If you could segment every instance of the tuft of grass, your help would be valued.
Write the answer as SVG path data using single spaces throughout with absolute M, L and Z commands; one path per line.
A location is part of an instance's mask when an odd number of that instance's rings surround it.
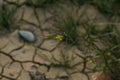
M 99 26 L 93 24 L 89 24 L 88 21 L 83 21 L 82 25 L 85 30 L 85 43 L 89 43 L 88 44 L 86 47 L 87 49 L 83 51 L 86 51 L 86 55 L 88 53 L 90 53 L 91 50 L 94 54 L 94 50 L 96 52 L 96 56 L 93 57 L 93 61 L 94 60 L 94 58 L 96 63 L 100 62 L 98 63 L 100 64 L 96 64 L 96 65 L 93 69 L 93 71 L 98 71 L 96 70 L 100 71 L 101 70 L 107 72 L 107 74 L 111 74 L 110 75 L 113 79 L 114 80 L 118 80 L 120 75 L 120 53 L 119 55 L 120 51 L 120 31 L 117 31 L 119 30 L 115 28 L 117 27 L 111 24 L 107 24 L 105 28 L 101 29 L 102 30 L 97 29 Z M 104 46 L 106 48 L 100 48 L 93 43 L 97 40 L 95 39 L 99 39 Z M 97 56 L 99 60 L 98 61 L 98 62 L 97 62 L 95 58 L 96 58 Z M 88 52 L 87 51 L 88 49 Z
M 15 14 L 17 10 L 16 8 L 11 8 L 11 9 L 6 5 L 3 4 L 0 8 L 0 29 L 2 30 L 3 29 L 7 29 L 5 30 L 11 31 L 12 28 L 15 24 L 15 19 L 16 21 L 15 16 Z
M 114 46 L 110 46 L 104 50 L 101 51 L 99 55 L 101 59 L 102 63 L 101 62 L 102 65 L 98 67 L 103 67 L 103 71 L 108 72 L 106 73 L 111 74 L 110 76 L 114 79 L 112 80 L 116 80 L 119 79 L 120 73 L 119 75 L 120 71 L 120 67 L 118 66 L 120 66 L 120 62 L 118 57 L 115 56 L 114 51 L 118 48 L 120 48 L 120 44 L 119 46 L 117 45 L 112 45 Z M 119 56 L 119 55 L 120 54 L 116 55 Z
M 78 45 L 79 35 L 81 33 L 78 33 L 78 29 L 80 26 L 79 18 L 78 20 L 76 17 L 75 18 L 76 14 L 74 10 L 70 10 L 70 13 L 69 11 L 67 12 L 68 11 L 61 10 L 65 12 L 62 16 L 62 12 L 60 16 L 58 12 L 58 16 L 55 18 L 55 22 L 52 24 L 55 26 L 55 30 L 54 31 L 56 35 L 60 35 L 64 37 L 63 38 L 62 41 L 69 45 L 73 46 L 74 45 Z
M 102 30 L 98 32 L 99 33 L 95 36 L 100 36 L 96 38 L 99 39 L 103 42 L 103 45 L 105 42 L 105 46 L 104 44 L 105 48 L 104 49 L 100 49 L 96 46 L 95 46 L 96 48 L 94 49 L 97 49 L 97 57 L 99 57 L 101 63 L 97 64 L 100 70 L 102 67 L 102 71 L 104 71 L 108 73 L 113 79 L 114 80 L 118 80 L 120 75 L 120 66 L 119 68 L 120 64 L 120 49 L 119 51 L 120 47 L 120 40 L 119 42 L 120 38 L 120 34 L 119 36 L 120 32 L 116 29 L 115 30 L 115 26 L 111 25 L 106 26 L 103 30 Z M 95 45 L 94 43 L 93 45 Z

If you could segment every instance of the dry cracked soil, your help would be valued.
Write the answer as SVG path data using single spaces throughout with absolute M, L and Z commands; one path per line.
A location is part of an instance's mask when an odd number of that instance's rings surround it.
M 95 80 L 94 78 L 96 73 L 87 73 L 87 70 L 85 70 L 85 66 L 84 63 L 82 63 L 78 65 L 74 66 L 74 68 L 70 68 L 56 67 L 51 65 L 51 60 L 54 54 L 55 59 L 62 60 L 60 56 L 62 48 L 63 49 L 64 49 L 64 45 L 59 43 L 60 42 L 52 39 L 48 39 L 45 37 L 52 35 L 52 33 L 48 32 L 47 29 L 49 29 L 53 26 L 52 23 L 52 19 L 54 16 L 54 14 L 51 14 L 54 12 L 54 8 L 43 9 L 41 8 L 36 8 L 37 17 L 35 14 L 34 16 L 34 12 L 33 8 L 24 4 L 25 0 L 18 0 L 20 1 L 16 3 L 17 0 L 6 0 L 4 1 L 0 0 L 0 5 L 3 3 L 5 3 L 9 5 L 10 7 L 13 5 L 20 5 L 17 12 L 16 17 L 17 15 L 17 21 L 20 21 L 19 25 L 20 29 L 16 29 L 12 32 L 11 33 L 0 37 L 0 80 Z M 23 41 L 22 38 L 19 37 L 19 30 L 26 30 L 31 31 L 35 34 L 36 40 L 34 43 L 31 43 Z M 85 55 L 79 50 L 75 47 L 73 47 L 73 48 L 69 50 L 68 55 L 74 55 L 76 59 L 69 64 L 73 65 L 83 61 L 84 62 L 84 59 Z M 97 15 L 101 16 L 102 20 L 100 21 L 106 21 L 102 15 L 98 13 L 98 12 L 93 6 L 89 6 L 86 10 L 86 15 L 92 19 L 96 17 Z M 73 53 L 77 53 L 79 55 L 77 55 Z M 90 65 L 88 66 L 92 66 L 94 65 Z

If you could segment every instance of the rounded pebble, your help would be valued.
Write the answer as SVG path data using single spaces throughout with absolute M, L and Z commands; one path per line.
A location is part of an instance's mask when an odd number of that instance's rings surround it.
M 19 31 L 20 36 L 26 40 L 26 41 L 33 42 L 35 41 L 35 36 L 32 32 L 23 30 Z

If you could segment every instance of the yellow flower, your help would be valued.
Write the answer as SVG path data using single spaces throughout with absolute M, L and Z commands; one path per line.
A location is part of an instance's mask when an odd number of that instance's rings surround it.
M 109 52 L 106 54 L 109 56 L 111 56 L 111 53 Z
M 87 64 L 92 64 L 94 62 L 90 59 L 88 59 L 87 62 Z
M 57 35 L 55 38 L 56 40 L 61 41 L 63 40 L 63 36 L 61 35 Z

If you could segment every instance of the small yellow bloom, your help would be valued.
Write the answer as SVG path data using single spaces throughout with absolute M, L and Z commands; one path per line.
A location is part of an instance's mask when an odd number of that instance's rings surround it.
M 88 59 L 87 62 L 87 64 L 92 64 L 94 62 L 90 59 Z
M 111 53 L 109 52 L 106 54 L 109 56 L 111 56 Z
M 56 40 L 61 41 L 63 40 L 63 36 L 61 35 L 57 35 L 55 38 Z

